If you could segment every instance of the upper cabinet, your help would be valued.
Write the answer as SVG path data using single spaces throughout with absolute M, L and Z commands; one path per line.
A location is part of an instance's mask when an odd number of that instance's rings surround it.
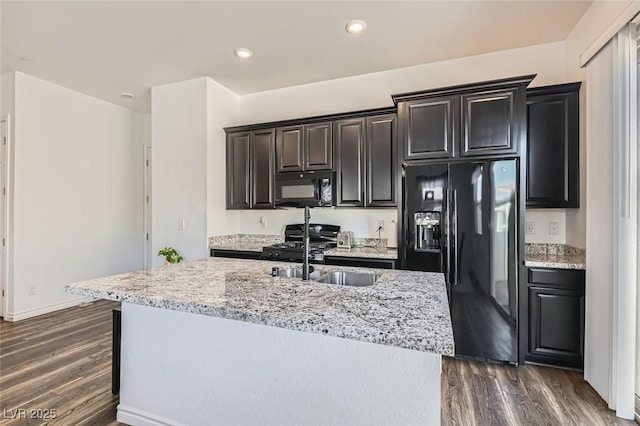
M 304 167 L 303 144 L 304 126 L 293 126 L 277 129 L 276 146 L 277 172 L 303 171 Z
M 460 156 L 473 156 L 517 153 L 519 139 L 517 133 L 520 127 L 519 120 L 524 118 L 523 114 L 518 109 L 516 104 L 520 103 L 524 106 L 525 98 L 524 88 L 515 87 L 510 89 L 466 94 L 461 96 L 462 131 Z
M 457 143 L 459 132 L 454 129 L 459 121 L 459 97 L 437 97 L 435 98 L 423 99 L 404 102 L 400 102 L 398 106 L 401 133 L 400 139 L 404 141 L 404 159 L 410 160 L 417 159 L 450 158 L 454 156 L 454 147 Z
M 324 122 L 305 125 L 297 125 L 284 127 L 277 130 L 276 145 L 277 171 L 280 172 L 303 171 L 322 170 L 331 170 L 333 167 L 333 153 L 332 122 Z
M 364 175 L 363 171 L 364 159 L 365 125 L 365 118 L 356 118 L 337 121 L 334 126 L 335 130 L 336 152 L 337 201 L 336 206 L 364 206 Z
M 226 163 L 227 187 L 227 209 L 247 209 L 251 207 L 250 194 L 251 175 L 250 150 L 250 142 L 251 132 L 237 132 L 227 134 L 227 140 L 226 153 L 227 159 Z
M 369 207 L 388 207 L 397 205 L 397 114 L 385 114 L 377 116 L 367 117 L 366 122 L 365 154 L 366 164 L 364 168 L 366 188 L 365 197 L 365 205 Z
M 399 125 L 398 133 L 403 145 L 403 161 L 428 159 L 490 156 L 518 154 L 524 134 L 526 115 L 526 87 L 534 76 L 520 77 L 426 91 L 403 94 L 393 96 L 394 102 L 398 103 Z
M 275 153 L 275 129 L 264 129 L 248 132 L 235 132 L 227 134 L 227 209 L 274 208 L 274 175 Z
M 528 122 L 526 207 L 545 208 L 579 208 L 579 95 L 580 83 L 566 84 L 528 89 L 527 95 L 527 114 Z
M 336 207 L 397 207 L 398 176 L 397 115 L 394 107 L 303 119 L 227 128 L 227 209 L 274 208 L 274 183 L 277 173 L 330 170 L 336 172 Z
M 334 123 L 336 150 L 337 206 L 393 207 L 397 206 L 396 188 L 398 180 L 397 169 L 397 130 L 396 125 L 397 117 L 394 113 L 341 120 Z

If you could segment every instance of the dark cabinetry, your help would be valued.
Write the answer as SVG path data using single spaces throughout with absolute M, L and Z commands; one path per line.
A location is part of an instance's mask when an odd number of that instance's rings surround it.
M 568 270 L 537 268 L 528 268 L 528 340 L 526 361 L 575 368 L 583 368 L 585 289 L 585 273 L 581 270 Z
M 227 145 L 226 149 L 227 161 L 227 209 L 241 209 L 250 208 L 250 185 L 251 181 L 250 152 L 250 132 L 239 132 L 227 134 Z
M 274 208 L 274 181 L 277 173 L 332 170 L 336 172 L 336 206 L 353 207 L 395 207 L 397 203 L 398 170 L 397 159 L 397 115 L 395 107 L 276 122 L 226 128 L 227 136 L 227 209 Z
M 213 257 L 236 258 L 245 259 L 252 259 L 256 260 L 261 258 L 261 252 L 251 251 L 236 250 L 224 249 L 210 249 L 210 256 Z
M 438 97 L 433 98 L 402 102 L 398 106 L 401 134 L 400 138 L 404 141 L 404 160 L 439 158 L 449 158 L 454 156 L 454 147 L 459 134 L 455 127 L 459 121 L 459 97 Z
M 397 114 L 386 114 L 384 115 L 374 116 L 366 118 L 366 129 L 365 152 L 366 163 L 365 170 L 366 182 L 365 205 L 369 207 L 384 207 L 397 205 L 396 189 L 398 176 L 397 169 Z
M 343 256 L 325 256 L 325 264 L 328 265 L 345 266 L 370 268 L 389 269 L 396 269 L 396 260 L 392 259 L 366 258 Z
M 277 148 L 276 148 L 278 172 L 325 170 L 331 170 L 333 167 L 333 155 L 332 122 L 324 122 L 305 125 L 298 125 L 279 128 L 277 132 Z
M 336 156 L 337 196 L 337 206 L 364 206 L 364 179 L 363 172 L 364 154 L 365 122 L 364 118 L 336 121 L 335 126 Z
M 396 206 L 397 165 L 396 156 L 397 147 L 396 126 L 396 114 L 386 114 L 382 115 L 336 121 L 334 127 L 336 148 L 337 206 L 352 206 L 383 207 Z
M 516 153 L 518 149 L 517 143 L 520 118 L 524 118 L 523 111 L 519 111 L 518 104 L 524 105 L 525 93 L 523 88 L 512 88 L 504 90 L 465 94 L 461 96 L 462 134 L 460 156 L 466 156 Z
M 527 115 L 528 121 L 526 207 L 568 208 L 579 208 L 579 103 L 578 99 L 580 83 L 567 84 L 529 89 L 527 93 Z
M 392 96 L 398 105 L 399 121 L 399 136 L 403 143 L 403 160 L 414 160 L 440 158 L 450 158 L 517 154 L 519 150 L 525 116 L 526 85 L 532 80 L 533 75 L 515 78 Z
M 227 209 L 274 208 L 274 167 L 275 145 L 275 129 L 266 129 L 247 132 L 228 133 L 227 138 Z

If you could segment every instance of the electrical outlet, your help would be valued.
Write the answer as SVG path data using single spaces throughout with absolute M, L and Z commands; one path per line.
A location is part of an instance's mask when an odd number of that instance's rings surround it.
M 530 234 L 531 235 L 535 234 L 535 222 L 526 222 L 526 234 Z
M 36 287 L 34 286 L 30 286 L 28 290 L 28 295 L 31 296 L 36 295 L 37 291 L 36 293 Z
M 559 235 L 559 222 L 549 222 L 549 234 L 552 235 Z
M 260 225 L 260 229 L 265 230 L 267 226 L 267 221 L 265 217 L 264 216 L 260 216 L 259 221 Z
M 377 229 L 382 230 L 384 230 L 384 224 L 385 224 L 384 220 L 379 220 L 377 223 Z

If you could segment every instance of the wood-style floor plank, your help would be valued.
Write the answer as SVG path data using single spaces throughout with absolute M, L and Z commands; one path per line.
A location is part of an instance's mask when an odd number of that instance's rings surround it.
M 5 415 L 0 417 L 0 425 L 118 425 L 115 413 L 119 398 L 111 394 L 111 329 L 112 309 L 120 305 L 115 302 L 99 301 L 88 305 L 69 309 L 14 323 L 0 321 L 0 413 L 18 413 L 21 408 L 29 415 L 31 409 L 56 410 L 55 418 L 44 419 L 30 418 L 9 418 Z
M 617 418 L 595 391 L 582 377 L 582 372 L 530 365 L 515 367 L 449 358 L 445 358 L 443 365 L 442 393 L 443 397 L 442 414 L 442 424 L 447 426 L 462 425 L 576 425 L 584 426 L 619 425 L 635 425 L 634 422 Z M 449 399 L 461 396 L 457 402 Z
M 32 425 L 117 426 L 116 409 L 119 399 L 111 393 L 111 310 L 119 304 L 114 302 L 98 301 L 86 306 L 72 308 L 15 323 L 0 321 L 0 425 Z M 442 393 L 442 424 L 447 426 L 524 425 L 634 425 L 635 423 L 617 418 L 592 388 L 583 380 L 581 372 L 549 368 L 530 365 L 515 367 L 448 358 L 443 360 Z M 17 409 L 56 409 L 56 419 L 12 419 L 2 413 L 15 413 Z

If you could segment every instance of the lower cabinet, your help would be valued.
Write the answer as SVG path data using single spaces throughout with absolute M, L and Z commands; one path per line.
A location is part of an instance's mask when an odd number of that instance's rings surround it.
M 236 250 L 220 249 L 210 249 L 210 256 L 213 257 L 238 258 L 241 259 L 252 259 L 257 260 L 261 258 L 261 252 L 249 251 Z
M 528 340 L 526 361 L 558 366 L 582 369 L 584 365 L 584 346 L 585 274 L 584 270 L 571 270 L 536 268 L 529 267 L 527 271 L 528 279 Z
M 324 264 L 328 265 L 345 266 L 387 269 L 396 269 L 396 259 L 365 258 L 342 256 L 325 256 Z

